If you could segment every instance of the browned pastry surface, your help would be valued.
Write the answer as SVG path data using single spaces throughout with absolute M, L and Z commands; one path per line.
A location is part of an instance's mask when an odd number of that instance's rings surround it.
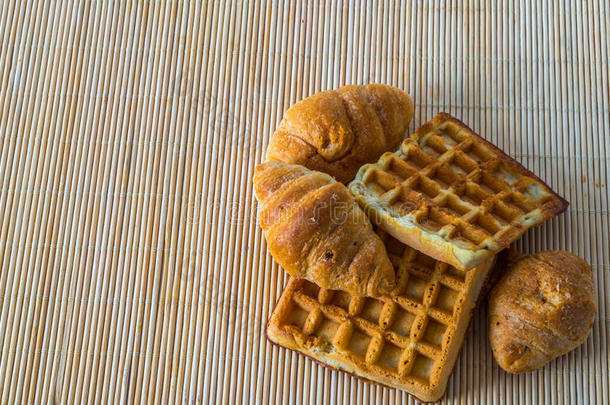
M 582 259 L 568 252 L 560 251 L 547 251 L 530 256 L 522 257 L 509 267 L 505 274 L 492 291 L 489 301 L 489 333 L 491 345 L 495 358 L 501 367 L 512 373 L 526 372 L 541 367 L 554 358 L 574 349 L 584 341 L 592 328 L 596 311 L 595 289 L 590 266 Z
M 372 382 L 402 389 L 425 401 L 436 401 L 442 396 L 459 351 L 477 299 L 493 263 L 493 257 L 468 272 L 461 271 L 410 248 L 383 231 L 378 230 L 397 273 L 396 288 L 389 295 L 377 298 L 354 296 L 344 292 L 321 288 L 305 280 L 290 279 L 267 325 L 267 336 L 273 342 L 306 355 L 327 366 L 345 371 Z
M 433 257 L 462 269 L 469 269 L 508 246 L 528 229 L 539 224 L 566 209 L 568 204 L 536 176 L 493 145 L 477 135 L 464 124 L 447 114 L 441 113 L 420 128 L 415 134 L 403 141 L 398 151 L 382 155 L 378 162 L 363 166 L 349 187 L 372 221 L 408 245 Z
M 341 289 L 357 295 L 367 295 L 376 296 L 390 291 L 394 286 L 394 271 L 382 242 L 373 230 L 370 222 L 344 185 L 333 180 L 329 175 L 307 169 L 299 165 L 291 165 L 280 162 L 266 162 L 256 167 L 254 177 L 255 193 L 260 204 L 259 213 L 260 224 L 264 232 L 269 250 L 281 267 L 294 277 L 307 279 L 325 288 Z
M 391 86 L 380 84 L 348 85 L 336 90 L 330 90 L 318 93 L 295 104 L 286 111 L 282 121 L 270 140 L 266 155 L 268 160 L 274 160 L 303 165 L 311 169 L 327 173 L 339 181 L 345 183 L 351 180 L 362 165 L 377 160 L 382 153 L 394 149 L 404 137 L 409 124 L 413 116 L 413 103 L 411 98 L 406 92 Z

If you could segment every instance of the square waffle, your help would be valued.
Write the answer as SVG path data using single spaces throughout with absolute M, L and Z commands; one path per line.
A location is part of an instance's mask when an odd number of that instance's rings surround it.
M 424 401 L 436 401 L 442 396 L 463 340 L 474 307 L 493 262 L 493 257 L 466 273 L 412 249 L 383 231 L 378 230 L 396 271 L 397 285 L 391 296 L 376 298 L 353 296 L 343 291 L 323 289 L 306 280 L 290 279 L 267 325 L 267 336 L 272 342 L 307 355 L 323 365 L 343 370 L 366 380 L 404 390 Z
M 490 143 L 478 136 L 464 124 L 445 113 L 441 113 L 424 125 L 412 136 L 404 140 L 398 151 L 385 153 L 376 163 L 363 166 L 349 187 L 372 221 L 406 244 L 435 258 L 463 270 L 470 269 L 509 245 L 528 229 L 566 210 L 568 203 L 531 172 Z

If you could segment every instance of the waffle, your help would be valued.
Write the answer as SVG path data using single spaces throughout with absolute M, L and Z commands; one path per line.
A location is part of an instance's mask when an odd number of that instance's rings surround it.
M 490 143 L 480 137 L 462 123 L 442 112 L 404 141 L 397 152 L 384 154 L 377 163 L 363 166 L 349 187 L 372 221 L 408 245 L 436 259 L 450 264 L 462 270 L 470 269 L 507 246 L 530 228 L 565 210 L 569 204 L 531 172 Z
M 477 299 L 493 262 L 493 257 L 468 272 L 461 271 L 410 248 L 383 231 L 379 231 L 396 271 L 397 285 L 392 294 L 381 298 L 359 297 L 350 295 L 344 291 L 323 289 L 308 281 L 300 279 L 290 279 L 267 325 L 267 336 L 272 342 L 307 355 L 323 365 L 342 370 L 369 381 L 404 390 L 424 401 L 436 401 L 443 395 Z

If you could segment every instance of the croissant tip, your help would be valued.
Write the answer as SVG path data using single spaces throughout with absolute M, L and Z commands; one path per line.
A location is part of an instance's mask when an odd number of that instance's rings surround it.
M 387 272 L 381 272 L 380 267 L 376 270 L 383 273 L 377 277 L 376 276 L 376 281 L 370 284 L 369 295 L 379 296 L 390 295 L 396 286 L 396 282 L 394 273 L 392 268 L 391 274 L 384 274 Z

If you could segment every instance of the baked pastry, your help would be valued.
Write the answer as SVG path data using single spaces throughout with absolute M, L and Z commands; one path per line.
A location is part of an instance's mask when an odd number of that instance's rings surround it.
M 267 160 L 274 160 L 303 165 L 311 169 L 324 172 L 345 183 L 351 180 L 363 164 L 376 161 L 383 152 L 394 149 L 405 136 L 414 111 L 412 99 L 406 92 L 391 86 L 380 84 L 348 85 L 336 90 L 330 90 L 318 93 L 295 104 L 286 111 L 283 119 L 270 140 L 266 154 Z
M 394 286 L 394 271 L 382 242 L 374 232 L 371 223 L 344 185 L 333 180 L 329 175 L 311 170 L 299 165 L 291 165 L 280 162 L 266 162 L 256 167 L 254 178 L 255 193 L 260 204 L 259 214 L 260 224 L 264 232 L 269 250 L 277 262 L 293 277 L 307 279 L 325 288 L 341 289 L 357 295 L 376 296 L 390 291 Z
M 377 163 L 363 166 L 348 187 L 373 221 L 401 241 L 414 248 L 460 269 L 469 269 L 492 256 L 518 238 L 527 229 L 537 225 L 566 209 L 568 204 L 531 172 L 497 148 L 477 135 L 465 125 L 447 114 L 441 113 L 404 141 L 396 153 L 384 153 Z
M 494 357 L 501 367 L 510 373 L 520 373 L 530 371 L 541 367 L 551 360 L 572 350 L 585 341 L 592 327 L 596 312 L 596 300 L 595 287 L 590 266 L 582 259 L 568 252 L 560 251 L 547 251 L 530 256 L 522 257 L 511 266 L 492 291 L 489 301 L 489 336 Z
M 443 395 L 470 320 L 472 311 L 492 265 L 494 256 L 470 271 L 464 272 L 414 250 L 384 232 L 379 231 L 395 268 L 397 276 L 397 286 L 391 295 L 379 298 L 357 297 L 344 292 L 321 288 L 305 280 L 290 279 L 267 325 L 267 337 L 273 342 L 311 357 L 322 365 L 342 370 L 366 380 L 404 390 L 424 401 L 436 401 Z

